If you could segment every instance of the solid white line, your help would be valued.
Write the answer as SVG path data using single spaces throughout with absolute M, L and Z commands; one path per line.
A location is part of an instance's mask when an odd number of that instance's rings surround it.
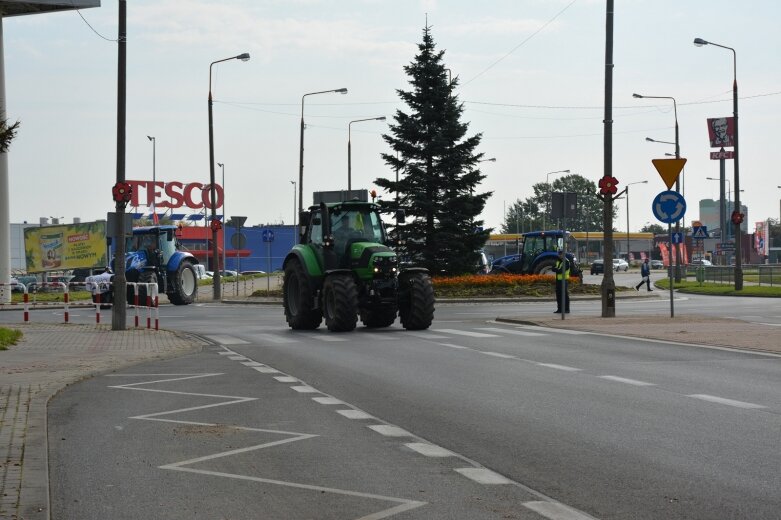
M 501 353 L 486 351 L 479 351 L 479 350 L 475 352 L 478 352 L 482 354 L 501 358 L 511 359 L 518 358 L 515 356 Z
M 722 404 L 745 409 L 762 409 L 767 408 L 766 406 L 740 401 L 703 394 L 692 394 L 687 396 L 689 397 L 715 403 Z
M 593 520 L 594 517 L 570 508 L 562 504 L 558 503 L 542 501 L 533 501 L 523 503 L 522 505 L 546 518 L 553 520 Z
M 582 369 L 577 368 L 573 367 L 556 364 L 544 363 L 536 363 L 537 365 L 559 370 L 573 372 L 581 371 Z
M 439 345 L 455 349 L 469 349 L 469 347 L 462 346 L 453 344 L 439 343 L 437 344 Z
M 429 457 L 447 457 L 456 456 L 454 453 L 446 449 L 436 445 L 425 443 L 408 443 L 404 446 L 422 455 Z
M 350 409 L 346 409 L 344 410 L 336 410 L 336 412 L 349 419 L 358 420 L 369 419 L 374 417 L 365 412 L 360 410 Z
M 605 375 L 603 376 L 597 376 L 600 378 L 613 381 L 624 383 L 636 386 L 656 386 L 655 384 L 632 379 L 615 376 L 609 375 Z
M 346 404 L 340 400 L 333 397 L 314 397 L 312 399 L 320 404 L 325 405 L 339 405 Z
M 372 425 L 367 427 L 382 435 L 390 437 L 395 437 L 414 436 L 409 432 L 396 426 L 386 425 Z
M 225 345 L 234 344 L 247 344 L 250 342 L 238 338 L 227 335 L 206 335 L 207 338 L 217 343 Z
M 310 386 L 306 385 L 298 385 L 300 386 L 295 386 L 289 387 L 299 393 L 318 393 L 320 392 L 316 389 Z
M 470 337 L 481 338 L 485 338 L 498 337 L 497 335 L 493 334 L 482 333 L 469 331 L 465 331 L 456 329 L 437 329 L 436 332 L 440 332 L 445 333 Z
M 455 471 L 472 480 L 481 484 L 492 485 L 512 484 L 511 480 L 497 473 L 485 468 L 476 468 L 472 467 L 470 468 L 457 468 Z
M 495 328 L 480 328 L 476 330 L 479 330 L 493 332 L 503 333 L 530 337 L 537 336 L 544 336 L 544 334 L 539 333 L 520 330 L 511 329 Z
M 273 378 L 279 382 L 286 383 L 290 383 L 299 382 L 299 379 L 289 376 L 279 376 Z

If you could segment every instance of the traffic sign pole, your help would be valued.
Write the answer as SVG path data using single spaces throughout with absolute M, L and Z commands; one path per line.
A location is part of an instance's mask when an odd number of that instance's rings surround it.
M 669 266 L 668 272 L 670 289 L 670 315 L 672 319 L 674 316 L 674 291 L 673 287 L 674 283 L 673 274 L 673 251 L 672 232 L 671 223 L 668 222 L 669 250 L 668 252 Z

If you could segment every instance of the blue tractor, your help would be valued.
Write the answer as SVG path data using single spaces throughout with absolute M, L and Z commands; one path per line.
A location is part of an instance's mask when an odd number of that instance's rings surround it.
M 132 236 L 128 237 L 126 245 L 126 278 L 128 282 L 158 284 L 159 292 L 166 294 L 170 302 L 176 305 L 187 305 L 194 302 L 198 287 L 196 271 L 193 266 L 199 262 L 191 253 L 181 250 L 176 235 L 177 227 L 172 225 L 155 226 L 134 228 Z M 89 277 L 87 287 L 92 289 L 94 302 L 99 294 L 101 303 L 111 303 L 112 291 L 109 283 L 114 276 L 110 273 Z M 134 295 L 132 287 L 128 287 L 127 299 L 129 304 L 133 304 Z M 146 289 L 139 286 L 139 296 L 143 302 L 146 298 Z
M 549 231 L 539 231 L 524 233 L 521 244 L 519 244 L 520 254 L 506 255 L 493 261 L 490 273 L 495 274 L 507 273 L 516 274 L 553 274 L 553 268 L 557 260 L 557 251 L 564 248 L 565 231 L 559 230 L 551 230 Z M 566 256 L 570 264 L 570 276 L 577 277 L 582 277 L 581 269 L 575 256 L 567 251 Z

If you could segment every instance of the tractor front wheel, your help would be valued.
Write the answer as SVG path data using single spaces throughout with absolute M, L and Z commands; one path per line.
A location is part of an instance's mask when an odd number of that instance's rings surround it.
M 358 308 L 358 294 L 354 278 L 349 274 L 334 274 L 327 277 L 323 286 L 323 313 L 328 330 L 334 332 L 345 332 L 354 330 L 357 322 Z
M 399 313 L 402 326 L 408 330 L 421 330 L 428 329 L 433 321 L 435 301 L 433 286 L 429 275 L 421 272 L 416 272 L 403 279 L 401 288 L 402 292 Z

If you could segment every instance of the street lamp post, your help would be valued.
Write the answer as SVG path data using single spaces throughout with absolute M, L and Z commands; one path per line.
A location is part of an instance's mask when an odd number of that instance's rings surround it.
M 297 217 L 296 208 L 296 181 L 289 181 L 293 186 L 293 217 L 294 231 L 295 229 L 296 221 Z M 294 232 L 293 242 L 295 245 L 296 241 L 296 237 Z
M 214 64 L 235 59 L 243 61 L 248 61 L 251 56 L 247 53 L 243 53 L 238 55 L 212 62 L 209 67 L 208 119 L 209 140 L 210 180 L 210 193 L 211 209 L 212 231 L 212 258 L 213 264 L 212 269 L 214 273 L 213 284 L 213 296 L 214 300 L 221 300 L 221 281 L 218 256 L 218 247 L 217 240 L 218 234 L 216 212 L 216 191 L 215 186 L 213 124 L 213 111 L 212 109 L 213 101 L 211 85 L 212 75 L 212 68 Z
M 223 206 L 222 204 L 223 212 L 223 216 L 227 215 L 225 199 L 225 184 L 224 163 L 216 163 L 221 169 L 222 177 L 223 199 Z M 222 270 L 227 269 L 226 258 L 226 247 L 225 240 L 226 232 L 227 231 L 223 230 L 223 243 L 222 266 Z M 227 221 L 223 223 L 227 225 Z M 225 218 L 222 219 L 225 221 Z
M 336 89 L 307 93 L 302 96 L 301 101 L 300 139 L 300 146 L 299 153 L 300 157 L 299 166 L 299 178 L 298 182 L 299 196 L 298 202 L 299 212 L 303 210 L 303 194 L 304 148 L 304 132 L 305 128 L 304 113 L 304 101 L 307 96 L 328 93 L 334 93 L 347 94 L 347 88 L 339 88 L 341 89 Z
M 543 215 L 543 222 L 542 231 L 546 231 L 546 218 L 547 214 L 550 210 L 551 198 L 552 200 L 551 188 L 549 180 L 549 176 L 552 174 L 563 173 L 570 173 L 569 169 L 564 170 L 554 171 L 546 173 L 546 183 L 548 190 L 548 195 L 546 203 L 546 209 Z
M 634 93 L 632 97 L 641 99 L 645 98 L 650 99 L 663 99 L 672 100 L 674 109 L 675 129 L 675 139 L 674 143 L 665 143 L 668 144 L 674 144 L 675 148 L 675 158 L 680 159 L 679 132 L 679 128 L 677 116 L 677 103 L 674 97 L 668 96 L 651 96 Z M 681 281 L 681 255 L 680 257 L 681 248 L 677 247 L 675 255 L 676 257 L 675 282 L 678 283 Z M 677 177 L 675 185 L 675 191 L 681 193 L 681 182 L 680 177 Z M 675 224 L 675 229 L 676 233 L 680 233 L 680 219 Z M 646 138 L 647 141 L 656 142 L 663 142 L 661 141 L 656 141 L 650 138 Z
M 630 233 L 629 229 L 630 225 L 629 218 L 629 186 L 636 184 L 646 184 L 649 182 L 647 180 L 628 183 L 625 188 L 626 198 L 626 207 L 627 231 L 626 235 L 627 251 L 626 250 L 627 258 L 627 263 L 629 263 L 630 241 L 629 235 Z
M 153 186 L 155 186 L 156 178 L 156 138 L 153 136 L 147 136 L 150 141 L 152 142 L 153 148 Z M 157 188 L 153 188 L 153 190 L 155 189 Z
M 383 116 L 368 118 L 350 121 L 348 124 L 348 192 L 351 191 L 351 126 L 353 123 L 367 121 L 385 121 L 387 117 Z
M 738 90 L 736 68 L 736 52 L 734 48 L 707 41 L 700 38 L 695 38 L 693 42 L 695 46 L 711 45 L 729 50 L 733 53 L 733 96 L 734 150 L 733 154 L 734 168 L 735 200 L 735 204 L 736 210 L 733 210 L 733 214 L 740 214 L 741 210 L 740 195 L 739 168 L 738 108 Z M 743 290 L 743 282 L 742 259 L 741 222 L 733 222 L 734 226 L 734 233 L 736 245 L 735 252 L 735 268 L 734 272 L 735 282 L 735 290 Z

